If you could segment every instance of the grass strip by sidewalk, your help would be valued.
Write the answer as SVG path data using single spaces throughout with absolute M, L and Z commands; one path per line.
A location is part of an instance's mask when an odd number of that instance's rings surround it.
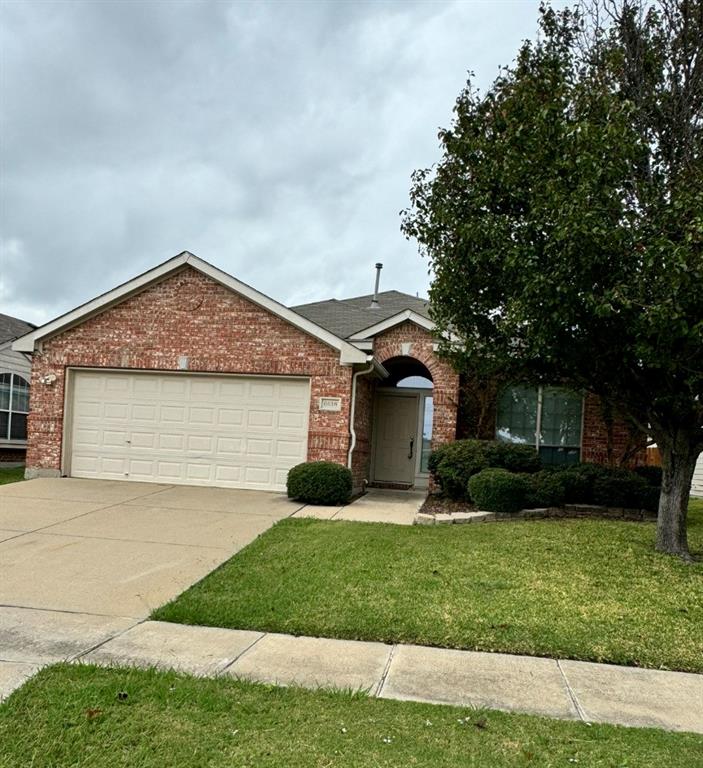
M 653 551 L 654 525 L 603 520 L 560 520 L 425 527 L 290 519 L 280 523 L 175 600 L 154 612 L 152 618 L 175 622 L 328 637 L 382 641 L 578 659 L 703 673 L 703 562 L 691 565 Z M 703 500 L 691 504 L 690 539 L 693 549 L 703 550 Z
M 223 678 L 207 680 L 172 673 L 138 670 L 112 670 L 88 666 L 59 665 L 42 671 L 0 707 L 0 764 L 1 768 L 90 766 L 94 768 L 158 768 L 254 766 L 258 768 L 374 768 L 404 766 L 443 768 L 470 767 L 501 768 L 574 765 L 584 768 L 611 766 L 689 768 L 702 765 L 703 737 L 648 729 L 634 729 L 554 720 L 523 715 L 373 699 L 360 695 L 263 686 Z
M 19 467 L 6 467 L 0 468 L 0 485 L 16 482 L 24 480 L 24 473 L 25 469 L 23 465 Z

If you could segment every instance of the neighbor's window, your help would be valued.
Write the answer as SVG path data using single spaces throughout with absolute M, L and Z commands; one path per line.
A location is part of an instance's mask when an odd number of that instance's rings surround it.
M 0 440 L 26 440 L 27 415 L 29 410 L 29 383 L 19 375 L 10 373 L 2 373 L 0 377 Z
M 583 400 L 581 395 L 566 389 L 553 387 L 528 387 L 516 385 L 505 388 L 499 398 L 496 431 L 497 439 L 507 442 L 535 445 L 544 463 L 550 465 L 578 463 L 580 457 L 581 431 Z

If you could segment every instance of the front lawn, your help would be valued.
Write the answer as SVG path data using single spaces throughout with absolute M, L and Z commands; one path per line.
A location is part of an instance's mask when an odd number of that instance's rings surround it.
M 0 468 L 0 485 L 20 481 L 24 479 L 24 473 L 25 469 L 23 465 L 19 467 Z
M 295 634 L 418 644 L 588 660 L 703 672 L 703 562 L 691 565 L 653 551 L 654 524 L 601 520 L 556 520 L 425 527 L 290 519 L 284 520 L 171 603 L 157 610 L 151 618 L 174 622 L 251 629 Z M 692 502 L 689 535 L 692 549 L 703 550 L 703 500 Z
M 197 679 L 172 673 L 62 665 L 44 670 L 0 706 L 0 766 L 40 768 L 78 766 L 97 768 L 158 768 L 254 766 L 258 768 L 379 768 L 387 766 L 504 768 L 522 766 L 638 767 L 663 766 L 670 768 L 700 766 L 703 737 L 655 730 L 594 725 L 497 712 L 372 699 L 359 695 L 262 686 L 226 679 Z

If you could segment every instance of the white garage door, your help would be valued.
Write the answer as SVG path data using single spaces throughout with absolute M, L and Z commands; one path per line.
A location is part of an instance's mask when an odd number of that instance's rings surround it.
M 306 459 L 309 403 L 309 380 L 272 377 L 216 376 L 205 375 L 74 371 L 73 376 L 73 400 L 69 463 L 71 477 L 117 479 L 272 490 L 284 490 L 288 468 Z

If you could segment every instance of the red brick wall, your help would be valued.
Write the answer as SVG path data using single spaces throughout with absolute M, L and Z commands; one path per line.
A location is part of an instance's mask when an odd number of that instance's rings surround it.
M 408 321 L 389 330 L 376 338 L 374 342 L 374 354 L 380 363 L 403 354 L 402 344 L 410 342 L 410 348 L 406 355 L 422 362 L 431 373 L 433 384 L 434 415 L 432 447 L 454 440 L 456 435 L 459 382 L 459 377 L 450 364 L 437 356 L 433 349 L 433 337 L 429 332 Z
M 302 375 L 311 377 L 311 400 L 308 448 L 309 460 L 324 459 L 346 464 L 349 438 L 348 425 L 352 368 L 340 366 L 338 352 L 191 268 L 180 272 L 44 343 L 42 352 L 33 356 L 27 463 L 29 469 L 58 471 L 61 467 L 61 449 L 63 422 L 65 371 L 68 366 L 177 370 L 179 356 L 189 356 L 189 371 L 253 374 Z M 341 397 L 341 412 L 320 412 L 317 399 L 322 395 Z M 54 373 L 57 379 L 51 386 L 39 383 L 39 377 Z
M 617 466 L 638 466 L 647 464 L 646 440 L 643 435 L 632 430 L 622 417 L 614 413 L 608 425 L 600 399 L 595 395 L 587 394 L 584 401 L 581 461 Z
M 373 406 L 376 379 L 369 375 L 362 375 L 357 378 L 356 400 L 354 426 L 356 435 L 356 443 L 352 458 L 352 464 L 353 484 L 355 489 L 362 489 L 364 479 L 369 481 L 371 450 Z

